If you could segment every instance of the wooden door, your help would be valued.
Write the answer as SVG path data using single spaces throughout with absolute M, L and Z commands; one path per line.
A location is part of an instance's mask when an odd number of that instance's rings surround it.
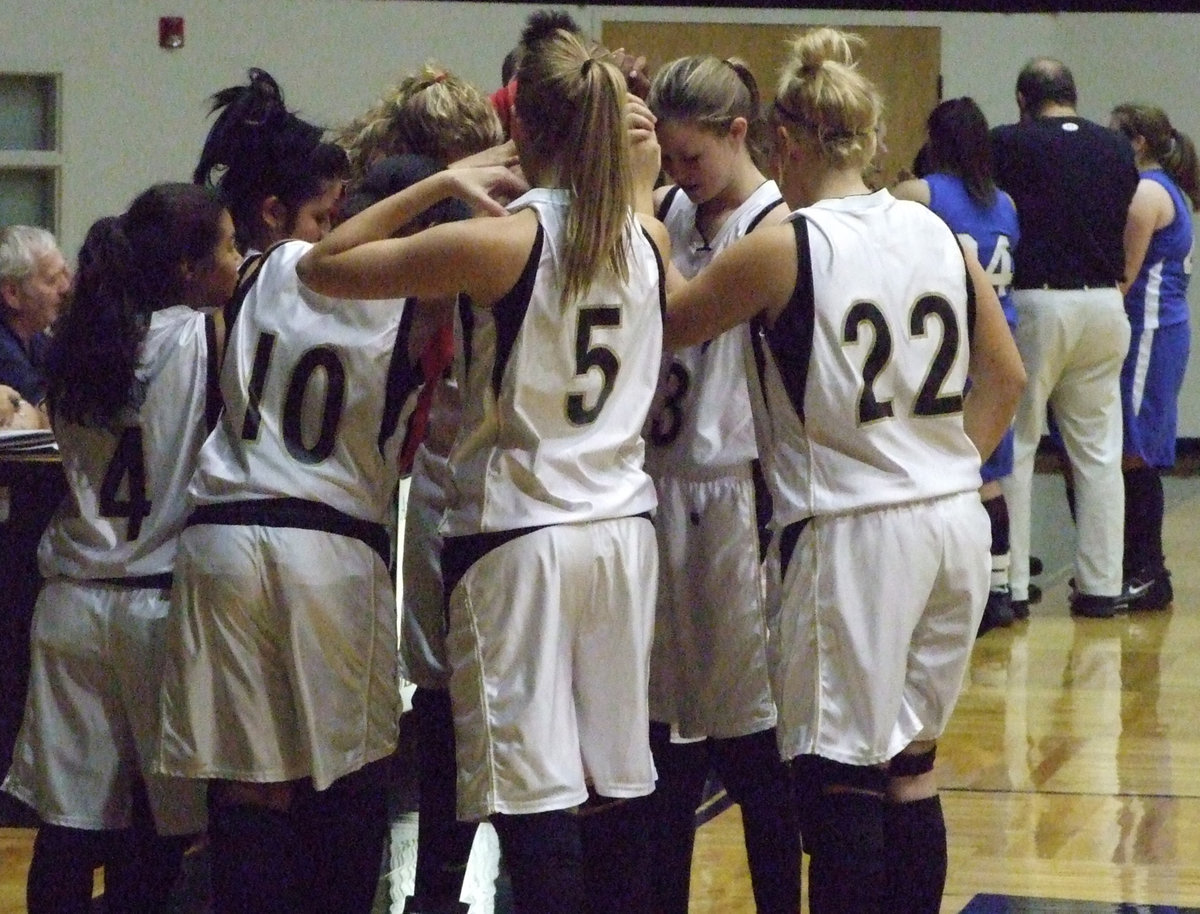
M 912 162 L 925 137 L 925 119 L 940 99 L 940 29 L 933 27 L 846 27 L 867 41 L 860 56 L 862 70 L 879 88 L 885 99 L 886 152 L 880 157 L 881 184 L 894 184 L 898 171 L 911 169 Z M 668 61 L 691 54 L 712 53 L 719 57 L 739 57 L 748 64 L 758 83 L 765 104 L 773 99 L 780 68 L 785 60 L 789 40 L 810 26 L 719 23 L 610 21 L 602 23 L 601 40 L 608 48 L 624 48 L 633 53 L 646 55 L 649 73 Z

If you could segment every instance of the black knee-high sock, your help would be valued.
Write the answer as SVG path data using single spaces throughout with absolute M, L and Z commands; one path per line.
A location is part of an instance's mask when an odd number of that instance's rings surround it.
M 105 910 L 125 914 L 160 914 L 166 910 L 187 849 L 195 836 L 159 836 L 154 830 L 135 826 L 115 834 L 104 862 L 104 890 Z
M 991 555 L 1002 555 L 1010 551 L 1010 523 L 1007 503 L 1003 495 L 997 495 L 982 502 L 983 506 L 987 512 L 991 526 L 992 538 Z
M 477 827 L 475 822 L 459 822 L 456 817 L 456 766 L 452 711 L 448 691 L 418 688 L 413 697 L 413 712 L 418 728 L 417 757 L 419 784 L 418 843 L 413 906 L 416 910 L 453 905 L 461 895 L 463 881 Z
M 811 914 L 884 914 L 888 875 L 884 859 L 883 798 L 879 795 L 853 792 L 823 794 L 816 817 L 813 841 L 810 848 L 809 901 Z
M 583 862 L 583 871 L 587 902 L 586 912 L 593 914 L 609 914 L 616 911 L 631 914 L 662 914 L 651 903 L 650 835 L 646 825 L 652 801 L 649 796 L 618 800 L 595 797 L 579 809 L 579 822 Z
M 649 851 L 655 907 L 657 914 L 687 914 L 697 809 L 701 802 L 709 768 L 708 746 L 703 742 L 674 743 L 670 742 L 670 726 L 664 723 L 652 722 L 650 731 L 651 747 L 658 776 L 655 792 L 648 808 L 651 818 Z
M 790 769 L 779 757 L 775 728 L 745 736 L 711 741 L 717 769 L 730 797 L 741 806 L 744 836 L 757 914 L 798 914 L 800 907 L 801 883 L 801 860 L 800 831 L 793 802 Z
M 1163 553 L 1162 536 L 1163 519 L 1165 510 L 1164 495 L 1160 470 L 1152 467 L 1139 467 L 1124 471 L 1125 497 L 1125 547 L 1124 568 L 1127 576 L 1157 574 L 1164 568 L 1165 560 Z
M 131 785 L 132 823 L 130 827 L 114 833 L 107 847 L 104 860 L 105 885 L 104 896 L 106 910 L 126 914 L 159 914 L 167 909 L 172 890 L 179 874 L 184 854 L 196 835 L 160 836 L 157 831 L 144 781 L 139 778 Z
M 885 836 L 891 909 L 899 914 L 939 914 L 947 870 L 947 841 L 945 823 L 939 796 L 935 796 L 907 803 L 886 803 L 884 810 Z
M 490 818 L 496 830 L 511 883 L 516 914 L 560 914 L 586 911 L 581 839 L 578 817 L 568 810 L 524 815 L 495 814 Z
M 35 838 L 32 857 L 27 879 L 27 910 L 32 914 L 90 914 L 94 869 L 101 864 L 107 833 L 70 828 L 42 823 Z
M 804 851 L 810 855 L 809 878 L 809 907 L 811 914 L 883 914 L 886 895 L 886 868 L 884 859 L 883 808 L 887 774 L 876 767 L 847 765 L 811 755 L 800 755 L 790 762 L 798 818 L 801 824 Z
M 294 811 L 302 835 L 306 874 L 304 882 L 307 910 L 314 912 L 335 911 L 351 914 L 369 914 L 382 876 L 382 862 L 388 834 L 387 783 L 390 760 L 385 758 L 340 779 L 327 789 L 304 796 Z
M 307 909 L 300 878 L 301 866 L 301 841 L 296 821 L 291 813 L 249 804 L 210 803 L 209 824 L 211 875 L 214 914 L 245 914 L 248 910 L 261 914 L 294 914 Z

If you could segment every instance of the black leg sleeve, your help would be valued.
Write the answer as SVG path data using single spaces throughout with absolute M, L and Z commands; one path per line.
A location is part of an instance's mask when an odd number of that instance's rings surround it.
M 702 742 L 670 743 L 670 726 L 652 721 L 650 735 L 651 747 L 658 776 L 655 792 L 649 802 L 649 812 L 651 819 L 649 849 L 652 890 L 657 914 L 687 914 L 696 822 L 696 812 L 701 802 L 710 767 L 707 745 Z
M 27 910 L 32 914 L 90 914 L 94 869 L 102 863 L 104 846 L 110 833 L 77 829 L 43 823 L 39 828 L 35 838 L 31 862 L 27 878 Z
M 712 741 L 713 754 L 718 772 L 730 796 L 741 808 L 746 849 L 758 914 L 798 914 L 800 909 L 801 875 L 800 831 L 793 800 L 790 770 L 780 758 L 774 728 L 741 737 Z
M 490 820 L 496 829 L 512 888 L 515 914 L 560 914 L 586 911 L 581 839 L 578 817 L 571 811 L 553 811 L 526 815 L 493 815 Z
M 805 849 L 810 855 L 809 880 L 809 903 L 811 914 L 882 914 L 886 910 L 887 872 L 884 855 L 884 792 L 886 788 L 886 775 L 878 769 L 846 765 L 813 756 L 799 756 L 793 764 L 799 806 L 804 826 Z
M 209 803 L 209 831 L 213 914 L 245 914 L 248 910 L 261 914 L 292 914 L 306 910 L 299 876 L 301 864 L 301 842 L 293 814 L 251 804 Z
M 940 798 L 934 796 L 908 803 L 887 803 L 885 807 L 885 838 L 887 853 L 890 898 L 896 914 L 939 914 L 947 873 L 947 836 Z
M 625 799 L 592 798 L 579 809 L 579 822 L 583 860 L 584 885 L 587 898 L 587 911 L 591 914 L 607 914 L 617 911 L 633 914 L 660 914 L 651 904 L 651 876 L 649 831 L 646 826 L 652 803 L 651 796 Z
M 380 883 L 388 832 L 387 790 L 391 759 L 386 757 L 340 779 L 326 790 L 313 792 L 302 799 L 295 811 L 300 827 L 305 855 L 305 897 L 310 912 L 336 911 L 348 914 L 369 914 Z
M 413 910 L 434 909 L 458 901 L 478 823 L 456 821 L 456 767 L 453 722 L 449 692 L 418 687 L 413 698 L 413 712 L 417 727 L 417 758 L 419 783 L 418 843 Z

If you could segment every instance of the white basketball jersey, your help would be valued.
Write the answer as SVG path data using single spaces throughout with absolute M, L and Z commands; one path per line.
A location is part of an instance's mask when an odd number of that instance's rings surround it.
M 646 429 L 648 471 L 654 476 L 711 476 L 714 470 L 741 466 L 757 457 L 744 358 L 747 329 L 743 324 L 707 342 L 664 355 L 655 408 Z M 696 229 L 696 205 L 682 192 L 675 193 L 664 219 L 672 240 L 672 261 L 686 279 L 694 277 L 719 251 L 745 235 L 767 211 L 783 201 L 775 181 L 766 181 L 727 219 L 711 241 L 706 242 Z
M 491 308 L 462 306 L 458 319 L 462 423 L 451 457 L 453 479 L 443 531 L 447 536 L 630 516 L 652 510 L 656 503 L 653 484 L 643 470 L 644 448 L 641 432 L 651 401 L 661 357 L 663 290 L 658 254 L 631 213 L 628 222 L 631 250 L 628 282 L 601 278 L 577 301 L 564 305 L 561 280 L 568 198 L 564 191 L 534 189 L 513 203 L 510 209 L 534 208 L 540 221 L 537 240 L 518 285 Z
M 39 561 L 43 576 L 85 579 L 147 576 L 169 573 L 173 569 L 177 539 L 189 510 L 186 493 L 207 428 L 209 345 L 204 315 L 184 305 L 153 312 L 147 334 L 140 347 L 137 375 L 145 384 L 145 399 L 116 432 L 57 420 L 54 429 L 70 491 L 41 539 Z
M 401 300 L 361 301 L 327 298 L 305 287 L 296 276 L 295 263 L 312 245 L 293 240 L 270 251 L 231 328 L 220 383 L 225 407 L 219 426 L 203 447 L 191 493 L 197 506 L 270 498 L 298 498 L 325 504 L 355 518 L 389 525 L 394 521 L 395 489 L 398 479 L 397 457 L 420 380 L 419 372 L 409 363 L 404 342 L 412 312 Z
M 808 244 L 798 230 L 798 280 L 793 299 L 771 329 L 755 326 L 750 354 L 763 396 L 752 396 L 774 508 L 773 526 L 778 528 L 810 516 L 843 513 L 974 490 L 980 486 L 980 456 L 963 430 L 962 407 L 969 359 L 967 274 L 960 248 L 947 226 L 923 205 L 896 199 L 885 189 L 872 194 L 823 201 L 792 215 L 807 226 Z

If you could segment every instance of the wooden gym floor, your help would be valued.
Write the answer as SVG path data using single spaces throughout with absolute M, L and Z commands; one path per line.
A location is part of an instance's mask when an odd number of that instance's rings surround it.
M 950 869 L 942 914 L 988 914 L 1137 912 L 1171 914 L 1200 908 L 1200 476 L 1187 475 L 1167 479 L 1166 551 L 1177 598 L 1171 611 L 1078 621 L 1067 612 L 1067 584 L 1073 532 L 1061 502 L 1061 482 L 1056 475 L 1041 474 L 1033 551 L 1045 559 L 1044 597 L 1028 621 L 978 639 L 964 693 L 939 751 L 938 768 L 950 839 Z M 751 914 L 753 909 L 737 808 L 733 806 L 703 825 L 697 837 L 691 914 Z M 0 828 L 0 914 L 24 912 L 24 882 L 34 831 L 26 828 Z M 397 870 L 388 881 L 400 885 L 404 876 Z M 390 907 L 381 893 L 379 911 Z M 473 914 L 493 906 L 473 905 Z

